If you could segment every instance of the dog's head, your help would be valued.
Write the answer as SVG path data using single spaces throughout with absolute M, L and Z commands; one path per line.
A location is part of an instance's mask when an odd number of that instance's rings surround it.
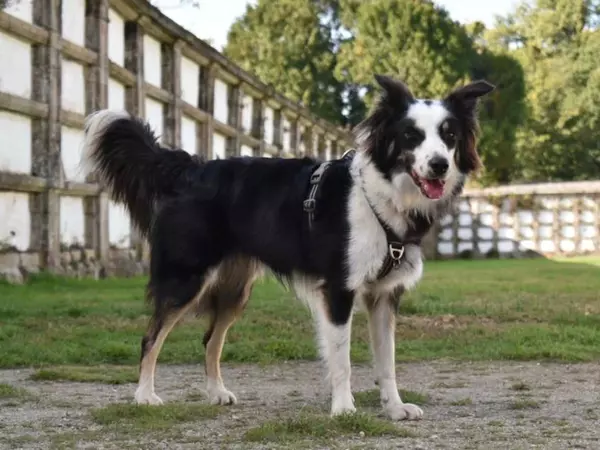
M 416 192 L 423 201 L 435 201 L 452 195 L 464 182 L 465 177 L 480 166 L 480 161 L 476 148 L 477 121 L 476 110 L 478 99 L 492 91 L 494 86 L 485 81 L 477 81 L 455 90 L 442 99 L 428 100 L 416 99 L 404 83 L 386 76 L 376 75 L 376 81 L 382 89 L 381 97 L 373 112 L 356 128 L 358 149 L 366 154 L 375 167 L 392 186 L 405 193 L 408 189 Z

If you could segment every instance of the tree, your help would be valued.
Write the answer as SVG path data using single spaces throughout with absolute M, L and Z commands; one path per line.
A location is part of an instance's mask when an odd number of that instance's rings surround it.
M 485 79 L 491 82 L 496 86 L 496 90 L 488 96 L 482 104 L 480 119 L 482 130 L 479 146 L 484 168 L 477 181 L 481 184 L 486 185 L 500 183 L 509 183 L 515 175 L 519 173 L 516 147 L 517 139 L 517 129 L 524 123 L 526 115 L 525 92 L 525 75 L 521 64 L 509 52 L 502 48 L 491 48 L 486 38 L 488 31 L 482 23 L 478 22 L 467 25 L 466 29 L 474 43 L 476 56 L 471 63 L 470 74 L 472 79 Z
M 450 19 L 446 11 L 427 0 L 373 0 L 366 2 L 355 0 L 342 0 L 342 23 L 352 36 L 341 44 L 337 73 L 340 79 L 362 84 L 369 90 L 366 101 L 371 102 L 370 92 L 374 73 L 390 74 L 403 80 L 408 84 L 416 95 L 426 97 L 438 97 L 447 93 L 450 89 L 468 78 L 470 62 L 474 56 L 472 42 L 463 27 Z
M 600 96 L 600 71 L 597 60 L 600 49 L 600 36 L 597 27 L 599 15 L 598 1 L 582 0 L 538 0 L 534 5 L 524 3 L 512 14 L 502 19 L 490 34 L 490 41 L 495 45 L 503 47 L 519 60 L 525 70 L 527 89 L 526 105 L 527 115 L 525 126 L 519 130 L 517 142 L 517 160 L 521 173 L 517 176 L 523 180 L 540 181 L 587 179 L 600 177 L 600 151 L 598 141 L 598 131 L 600 123 L 600 112 L 596 106 Z
M 334 32 L 337 21 L 336 2 L 331 1 L 293 0 L 259 0 L 256 6 L 248 5 L 245 14 L 232 25 L 228 35 L 228 42 L 223 53 L 243 68 L 259 77 L 263 81 L 290 98 L 303 104 L 319 116 L 336 123 L 344 124 L 344 86 L 333 76 L 337 61 Z

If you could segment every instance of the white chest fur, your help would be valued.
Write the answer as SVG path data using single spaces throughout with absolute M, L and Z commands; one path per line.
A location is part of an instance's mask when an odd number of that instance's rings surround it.
M 347 255 L 349 272 L 346 285 L 349 290 L 362 290 L 367 282 L 375 280 L 388 251 L 388 245 L 385 233 L 367 200 L 360 186 L 356 185 L 351 190 L 349 201 L 349 213 L 350 235 Z M 401 285 L 408 289 L 414 287 L 421 277 L 423 268 L 421 249 L 415 245 L 407 245 L 400 265 L 397 269 L 393 269 L 386 277 L 374 283 L 371 287 L 380 293 L 389 292 Z M 406 232 L 407 223 L 399 217 L 394 226 L 395 231 L 401 236 Z

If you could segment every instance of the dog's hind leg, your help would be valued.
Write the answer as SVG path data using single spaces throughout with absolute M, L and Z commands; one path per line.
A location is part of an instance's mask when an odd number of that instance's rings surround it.
M 368 313 L 370 337 L 377 382 L 380 390 L 380 396 L 382 405 L 386 414 L 393 420 L 414 420 L 422 418 L 423 412 L 418 406 L 408 403 L 403 403 L 399 394 L 396 380 L 395 361 L 395 328 L 397 304 L 399 293 L 377 297 L 367 294 L 364 298 Z
M 246 258 L 234 258 L 226 261 L 221 265 L 216 281 L 207 294 L 210 308 L 211 322 L 208 330 L 205 334 L 203 341 L 206 350 L 205 357 L 205 371 L 207 379 L 207 393 L 211 404 L 235 404 L 237 400 L 234 394 L 226 389 L 220 371 L 220 359 L 226 336 L 228 330 L 241 314 L 249 298 L 253 284 L 258 273 L 258 264 Z
M 154 377 L 157 359 L 163 344 L 168 335 L 173 328 L 190 310 L 197 308 L 214 282 L 216 269 L 202 269 L 198 267 L 188 268 L 175 266 L 178 270 L 169 272 L 158 270 L 155 264 L 151 269 L 151 274 L 147 289 L 147 300 L 154 305 L 153 314 L 146 333 L 142 340 L 141 345 L 140 375 L 137 389 L 135 393 L 135 401 L 139 404 L 162 404 L 161 399 L 154 393 Z
M 181 307 L 172 307 L 169 303 L 165 303 L 162 307 L 156 308 L 151 319 L 146 333 L 142 340 L 141 349 L 140 372 L 138 386 L 134 396 L 136 403 L 143 404 L 160 405 L 163 401 L 155 394 L 154 387 L 154 377 L 157 359 L 163 344 L 168 335 L 173 328 L 190 309 L 193 308 L 202 293 L 200 292 Z

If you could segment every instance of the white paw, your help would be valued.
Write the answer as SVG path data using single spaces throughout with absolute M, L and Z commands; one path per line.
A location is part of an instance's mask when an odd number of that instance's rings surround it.
M 336 416 L 346 414 L 351 414 L 356 412 L 356 409 L 354 405 L 354 400 L 352 395 L 351 395 L 344 398 L 335 400 L 332 403 L 331 412 L 331 416 Z
M 138 389 L 135 393 L 134 397 L 135 401 L 138 405 L 162 405 L 163 402 L 154 392 L 146 390 L 142 390 Z
M 331 412 L 331 416 L 337 416 L 345 414 L 352 414 L 356 412 L 356 408 L 352 405 L 346 405 L 348 406 L 332 407 Z
M 423 416 L 423 412 L 421 408 L 416 405 L 408 403 L 395 403 L 393 404 L 389 404 L 384 407 L 385 412 L 387 416 L 393 420 L 420 420 Z
M 211 404 L 216 405 L 232 405 L 237 403 L 237 399 L 233 393 L 224 388 L 215 388 L 208 391 L 208 397 Z

